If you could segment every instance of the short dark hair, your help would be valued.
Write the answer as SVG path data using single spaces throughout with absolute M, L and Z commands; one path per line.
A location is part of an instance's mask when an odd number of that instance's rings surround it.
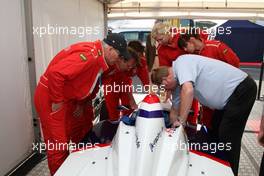
M 181 34 L 179 38 L 178 39 L 178 47 L 181 49 L 183 49 L 187 47 L 187 42 L 189 42 L 191 37 L 193 37 L 200 40 L 200 35 L 196 33 L 184 33 L 186 34 Z
M 131 56 L 131 58 L 125 61 L 129 61 L 131 59 L 135 59 L 137 67 L 140 63 L 140 58 L 136 51 L 132 48 L 131 47 L 127 47 L 128 52 Z
M 140 41 L 136 40 L 132 40 L 134 41 L 130 41 L 128 44 L 128 47 L 130 47 L 136 51 L 137 52 L 141 54 L 143 54 L 145 50 L 145 48 Z

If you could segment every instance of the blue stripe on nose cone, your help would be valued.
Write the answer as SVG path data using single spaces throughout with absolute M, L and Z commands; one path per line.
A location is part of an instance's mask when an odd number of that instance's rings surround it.
M 163 114 L 161 110 L 153 111 L 147 111 L 140 109 L 139 111 L 139 115 L 140 117 L 149 118 L 163 118 Z

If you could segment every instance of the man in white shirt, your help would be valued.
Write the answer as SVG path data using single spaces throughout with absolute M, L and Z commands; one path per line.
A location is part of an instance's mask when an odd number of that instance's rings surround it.
M 230 163 L 235 176 L 238 172 L 238 169 L 242 135 L 250 112 L 255 101 L 257 88 L 255 81 L 250 78 L 246 73 L 230 65 L 220 61 L 212 59 L 209 59 L 203 56 L 187 54 L 179 57 L 173 63 L 173 67 L 160 67 L 152 71 L 152 82 L 159 85 L 163 84 L 166 90 L 174 91 L 173 105 L 177 110 L 178 116 L 171 119 L 174 127 L 181 125 L 185 125 L 186 121 L 192 102 L 193 98 L 196 98 L 201 104 L 216 110 L 214 114 L 212 125 L 213 130 L 213 134 L 219 143 L 231 143 L 231 151 L 226 151 L 228 160 Z

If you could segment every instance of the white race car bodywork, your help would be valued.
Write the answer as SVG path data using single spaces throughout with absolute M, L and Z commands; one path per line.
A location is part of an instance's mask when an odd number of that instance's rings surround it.
M 96 146 L 92 148 L 71 153 L 55 175 L 56 176 L 85 176 L 89 175 L 100 176 L 200 176 L 198 175 L 214 176 L 218 175 L 225 176 L 232 176 L 233 174 L 230 167 L 215 160 L 199 154 L 199 152 L 194 152 L 188 151 L 186 138 L 183 127 L 172 129 L 165 128 L 163 117 L 148 118 L 139 116 L 142 115 L 155 112 L 154 115 L 162 109 L 159 102 L 155 103 L 148 103 L 143 101 L 140 106 L 140 110 L 144 111 L 144 113 L 139 113 L 135 126 L 130 126 L 125 124 L 121 121 L 115 136 L 111 144 L 103 146 Z

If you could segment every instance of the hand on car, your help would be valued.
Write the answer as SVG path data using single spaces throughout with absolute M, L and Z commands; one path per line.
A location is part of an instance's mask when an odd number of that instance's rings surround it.
M 181 123 L 178 119 L 174 121 L 172 125 L 172 128 L 176 128 L 180 126 L 181 124 Z

